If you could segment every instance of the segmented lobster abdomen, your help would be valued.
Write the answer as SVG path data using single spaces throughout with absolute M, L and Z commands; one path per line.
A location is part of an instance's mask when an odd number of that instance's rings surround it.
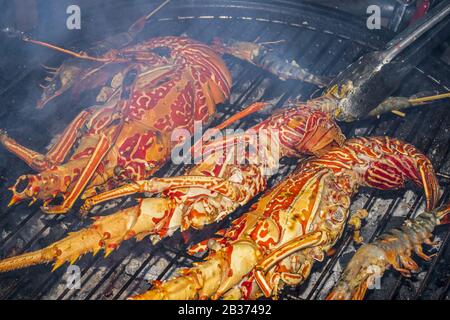
M 139 70 L 138 78 L 134 86 L 124 112 L 125 121 L 140 121 L 160 131 L 170 131 L 177 127 L 181 127 L 192 130 L 193 121 L 208 121 L 215 112 L 216 105 L 228 99 L 230 93 L 231 77 L 223 60 L 210 48 L 206 45 L 188 38 L 178 37 L 162 37 L 149 40 L 127 50 L 128 54 L 134 51 L 156 52 L 166 64 L 155 66 L 141 61 L 138 66 Z
M 322 153 L 330 146 L 342 145 L 345 138 L 337 124 L 330 115 L 322 111 L 309 107 L 309 102 L 305 104 L 296 105 L 274 115 L 250 129 L 255 131 L 264 130 L 278 133 L 281 146 L 285 149 L 286 155 L 315 154 Z

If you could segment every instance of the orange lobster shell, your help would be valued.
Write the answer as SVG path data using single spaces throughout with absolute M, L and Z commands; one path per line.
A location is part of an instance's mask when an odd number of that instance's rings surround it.
M 39 198 L 45 201 L 43 209 L 50 213 L 62 213 L 68 211 L 86 186 L 88 190 L 86 196 L 96 194 L 95 186 L 103 190 L 119 184 L 122 179 L 131 180 L 142 179 L 152 174 L 168 160 L 172 146 L 171 133 L 176 128 L 183 128 L 192 132 L 194 121 L 200 121 L 204 124 L 211 120 L 217 104 L 224 102 L 230 96 L 231 76 L 224 62 L 211 48 L 197 41 L 183 37 L 160 37 L 121 50 L 121 56 L 128 57 L 129 61 L 122 71 L 114 76 L 112 82 L 119 83 L 106 94 L 106 102 L 102 105 L 94 106 L 82 112 L 69 126 L 58 141 L 46 155 L 39 154 L 20 145 L 4 133 L 0 136 L 0 140 L 7 149 L 21 158 L 34 169 L 40 172 L 36 175 L 22 176 L 11 190 L 14 192 L 10 205 L 29 197 L 34 201 Z M 64 203 L 54 206 L 46 206 L 58 195 L 62 195 Z

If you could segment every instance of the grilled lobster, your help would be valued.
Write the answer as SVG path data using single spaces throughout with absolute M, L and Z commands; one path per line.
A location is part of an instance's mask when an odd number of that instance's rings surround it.
M 205 225 L 219 220 L 250 200 L 265 189 L 267 176 L 276 170 L 280 156 L 300 156 L 306 154 L 321 155 L 327 148 L 344 143 L 344 138 L 339 128 L 329 115 L 321 111 L 300 105 L 277 113 L 243 133 L 225 137 L 202 146 L 202 161 L 187 171 L 185 175 L 177 177 L 155 178 L 148 180 L 139 180 L 87 199 L 82 209 L 87 212 L 93 205 L 115 198 L 136 193 L 149 193 L 160 194 L 156 197 L 140 199 L 138 205 L 117 212 L 109 216 L 96 218 L 95 223 L 86 229 L 71 234 L 66 238 L 50 245 L 44 249 L 0 261 L 0 271 L 6 271 L 46 262 L 55 262 L 54 269 L 68 261 L 73 262 L 84 254 L 104 249 L 107 256 L 124 241 L 131 238 L 141 239 L 148 235 L 155 241 L 170 235 L 178 229 L 185 230 L 190 227 L 200 229 Z M 245 155 L 246 163 L 236 163 L 237 147 L 242 143 L 243 148 L 249 150 Z M 260 108 L 259 103 L 248 108 Z M 254 132 L 257 139 L 250 138 Z M 278 135 L 270 136 L 276 132 Z
M 169 139 L 174 128 L 185 128 L 192 131 L 194 121 L 208 122 L 215 111 L 215 106 L 228 98 L 231 84 L 231 77 L 222 59 L 209 47 L 191 39 L 178 37 L 164 37 L 150 40 L 125 49 L 120 52 L 127 65 L 113 77 L 114 87 L 103 104 L 97 105 L 81 112 L 67 128 L 47 154 L 40 154 L 22 146 L 2 132 L 0 136 L 0 141 L 4 147 L 22 159 L 39 174 L 21 176 L 11 189 L 14 194 L 10 204 L 29 198 L 33 201 L 40 199 L 44 200 L 44 210 L 49 213 L 63 213 L 70 209 L 83 190 L 87 188 L 86 194 L 93 195 L 96 187 L 109 185 L 114 186 L 119 182 L 125 180 L 138 180 L 150 176 L 168 159 L 173 142 Z M 51 206 L 47 205 L 59 194 L 64 198 L 61 204 Z
M 124 33 L 102 42 L 93 48 L 90 53 L 84 52 L 77 53 L 42 42 L 34 40 L 23 34 L 18 33 L 24 40 L 60 51 L 84 62 L 79 64 L 72 59 L 54 71 L 54 75 L 45 89 L 38 106 L 42 106 L 69 89 L 78 94 L 93 87 L 102 87 L 97 99 L 97 105 L 81 112 L 66 129 L 47 154 L 40 154 L 19 144 L 8 136 L 5 131 L 0 131 L 0 143 L 8 150 L 22 159 L 40 174 L 20 176 L 11 188 L 13 195 L 9 205 L 28 199 L 33 202 L 39 199 L 44 201 L 43 210 L 48 213 L 66 213 L 80 196 L 86 198 L 122 185 L 126 181 L 136 181 L 149 177 L 168 160 L 170 151 L 174 144 L 169 139 L 174 128 L 185 128 L 192 132 L 194 121 L 209 122 L 217 104 L 228 99 L 231 82 L 229 73 L 219 54 L 230 54 L 266 69 L 283 79 L 294 78 L 324 86 L 328 79 L 312 75 L 296 64 L 286 62 L 262 44 L 234 41 L 223 43 L 217 40 L 209 47 L 191 39 L 180 37 L 162 37 L 131 45 L 134 38 L 140 32 L 151 15 L 151 13 L 136 22 Z M 340 79 L 339 84 L 328 90 L 326 96 L 339 96 L 326 106 L 326 111 L 338 119 L 342 113 L 347 113 L 358 107 L 351 106 L 344 110 L 342 104 L 353 91 L 352 82 Z M 381 113 L 392 109 L 396 107 L 383 108 Z
M 94 88 L 101 88 L 96 100 L 98 104 L 83 111 L 76 117 L 46 154 L 40 154 L 19 144 L 8 136 L 5 131 L 0 131 L 0 144 L 23 160 L 40 174 L 21 176 L 11 188 L 13 195 L 10 206 L 27 198 L 33 202 L 39 199 L 44 201 L 43 210 L 48 213 L 66 213 L 80 196 L 88 197 L 121 185 L 125 181 L 135 181 L 149 177 L 167 160 L 174 143 L 169 139 L 174 128 L 185 128 L 192 132 L 194 121 L 209 122 L 214 114 L 216 105 L 225 101 L 230 96 L 231 76 L 220 55 L 226 53 L 260 66 L 282 78 L 284 74 L 281 66 L 289 64 L 279 59 L 275 61 L 280 67 L 276 68 L 271 67 L 275 55 L 264 56 L 268 51 L 265 45 L 245 42 L 231 42 L 227 49 L 217 40 L 211 47 L 185 37 L 160 37 L 133 44 L 134 40 L 154 13 L 167 4 L 166 0 L 154 10 L 131 25 L 128 30 L 97 43 L 86 52 L 75 52 L 34 39 L 21 32 L 8 27 L 2 30 L 27 42 L 50 48 L 71 56 L 58 68 L 47 68 L 52 75 L 48 80 L 37 106 L 41 108 L 67 91 L 77 98 L 81 93 Z M 301 79 L 324 86 L 326 80 L 308 73 L 296 64 L 288 68 Z M 61 203 L 53 200 L 58 196 Z
M 366 244 L 359 248 L 346 267 L 337 283 L 327 297 L 328 300 L 362 300 L 367 290 L 376 278 L 381 277 L 386 270 L 391 266 L 403 275 L 407 277 L 411 276 L 411 271 L 418 271 L 418 265 L 410 258 L 413 252 L 425 261 L 430 261 L 432 258 L 423 252 L 422 244 L 435 245 L 430 239 L 436 226 L 440 224 L 449 223 L 448 216 L 450 213 L 450 203 L 441 207 L 431 211 L 422 213 L 413 219 L 406 221 L 401 227 L 390 230 L 380 236 L 372 243 Z
M 47 154 L 43 155 L 22 146 L 1 131 L 0 142 L 11 152 L 15 154 L 40 173 L 36 175 L 27 175 L 20 177 L 11 189 L 14 193 L 10 205 L 28 198 L 33 202 L 39 199 L 45 200 L 43 210 L 49 213 L 66 213 L 87 187 L 84 197 L 95 195 L 97 189 L 104 191 L 120 185 L 123 180 L 136 181 L 150 176 L 166 161 L 174 144 L 169 139 L 174 128 L 185 128 L 192 132 L 194 121 L 208 122 L 214 114 L 216 105 L 226 100 L 230 94 L 231 78 L 228 69 L 217 53 L 226 53 L 185 37 L 164 37 L 153 39 L 117 50 L 110 50 L 97 59 L 86 54 L 72 54 L 81 59 L 93 60 L 94 66 L 82 70 L 90 77 L 83 75 L 80 80 L 75 81 L 74 76 L 81 76 L 79 72 L 66 72 L 69 65 L 65 65 L 55 74 L 53 82 L 66 83 L 64 90 L 77 86 L 89 84 L 85 89 L 94 84 L 104 84 L 100 80 L 110 79 L 112 87 L 104 86 L 97 98 L 99 104 L 81 112 L 67 128 Z M 227 53 L 252 62 L 257 58 L 263 61 L 258 54 L 246 56 L 241 53 L 245 43 L 240 42 L 234 47 L 228 47 Z M 63 89 L 55 91 L 52 84 L 52 97 L 44 90 L 45 102 L 60 94 Z M 47 205 L 58 195 L 64 199 L 60 205 Z M 259 45 L 247 44 L 253 49 Z M 304 80 L 315 79 L 319 78 L 311 77 Z M 68 50 L 56 48 L 64 52 Z
M 227 298 L 232 299 L 276 296 L 279 289 L 286 285 L 295 285 L 305 280 L 308 276 L 315 260 L 322 261 L 326 252 L 332 248 L 342 234 L 348 218 L 351 199 L 361 185 L 382 189 L 394 189 L 402 187 L 406 181 L 410 180 L 423 187 L 427 198 L 427 208 L 431 210 L 435 206 L 438 195 L 438 184 L 430 161 L 413 146 L 388 137 L 352 138 L 341 147 L 335 147 L 320 157 L 301 163 L 296 171 L 284 181 L 263 195 L 250 211 L 234 221 L 231 227 L 221 231 L 218 235 L 191 248 L 191 254 L 208 248 L 211 252 L 204 262 L 197 263 L 191 268 L 180 270 L 181 276 L 161 283 L 157 282 L 151 290 L 133 298 L 138 299 L 168 299 Z

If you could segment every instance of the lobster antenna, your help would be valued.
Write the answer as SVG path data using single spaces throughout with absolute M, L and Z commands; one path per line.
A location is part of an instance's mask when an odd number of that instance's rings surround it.
M 82 51 L 81 52 L 77 52 L 70 50 L 48 43 L 41 41 L 35 40 L 26 35 L 22 32 L 14 29 L 14 28 L 9 27 L 1 30 L 5 33 L 11 37 L 20 37 L 23 41 L 33 43 L 37 45 L 43 46 L 62 53 L 81 59 L 99 62 L 110 62 L 114 60 L 118 62 L 122 59 L 114 57 L 105 58 L 92 56 Z M 146 21 L 156 13 L 162 8 L 170 2 L 170 0 L 166 0 L 155 9 L 146 16 L 145 19 Z
M 437 172 L 439 173 L 436 173 L 436 176 L 441 177 L 445 179 L 446 179 L 450 180 L 450 175 L 448 175 L 441 173 Z
M 282 43 L 287 41 L 283 39 L 282 40 L 272 41 L 262 42 L 256 44 L 260 45 L 270 45 Z
M 128 28 L 128 32 L 131 37 L 134 38 L 134 36 L 142 30 L 144 26 L 153 15 L 155 14 L 170 2 L 170 0 L 167 0 L 162 3 L 156 8 L 145 16 L 144 16 L 140 18 L 136 21 Z
M 382 114 L 390 112 L 399 116 L 403 117 L 407 116 L 403 111 L 408 108 L 417 106 L 422 105 L 446 98 L 450 98 L 450 92 L 439 94 L 417 98 L 391 97 L 387 99 L 376 107 L 370 111 L 369 116 L 378 116 Z
M 99 58 L 90 56 L 83 52 L 78 53 L 70 50 L 53 45 L 45 42 L 39 41 L 32 39 L 27 35 L 23 32 L 15 29 L 11 27 L 8 27 L 1 30 L 1 32 L 5 33 L 8 37 L 19 38 L 23 41 L 32 43 L 52 49 L 78 58 L 83 59 L 94 61 L 105 62 L 111 61 L 111 58 L 105 59 L 107 58 Z
M 84 52 L 76 52 L 57 46 L 44 42 L 32 39 L 27 36 L 23 36 L 22 39 L 23 41 L 32 43 L 45 47 L 49 48 L 53 50 L 58 51 L 71 56 L 81 59 L 99 62 L 108 62 L 112 60 L 111 58 L 104 58 L 94 57 L 89 55 Z
M 48 65 L 41 64 L 42 67 L 47 70 L 56 72 L 58 69 L 58 68 L 47 66 Z
M 213 128 L 218 130 L 222 130 L 228 127 L 232 124 L 247 116 L 260 111 L 269 106 L 270 106 L 270 103 L 264 102 L 257 102 L 252 104 L 244 109 L 233 115 L 215 127 Z
M 448 98 L 450 98 L 450 92 L 445 93 L 429 96 L 419 98 L 409 99 L 408 100 L 410 104 L 414 106 L 430 102 L 434 102 L 432 101 Z
M 166 0 L 146 16 L 145 18 L 146 22 L 148 20 L 161 9 L 171 1 L 172 0 Z
M 22 39 L 23 41 L 32 43 L 52 49 L 72 56 L 81 59 L 99 62 L 110 62 L 113 60 L 117 61 L 121 59 L 109 58 L 104 58 L 91 56 L 84 52 L 76 52 L 60 47 L 44 42 L 31 39 L 28 36 L 22 35 Z M 155 14 L 172 0 L 166 0 L 146 16 L 145 19 L 147 21 Z

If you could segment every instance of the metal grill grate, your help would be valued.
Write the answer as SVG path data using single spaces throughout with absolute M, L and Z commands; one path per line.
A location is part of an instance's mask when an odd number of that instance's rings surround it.
M 220 1 L 174 1 L 150 21 L 141 37 L 184 34 L 208 43 L 215 36 L 258 42 L 284 40 L 277 49 L 289 59 L 295 59 L 316 74 L 335 75 L 362 54 L 377 48 L 391 38 L 391 34 L 368 31 L 365 26 L 349 17 L 317 7 L 285 1 L 271 3 L 230 1 L 225 5 Z M 140 242 L 128 241 L 106 259 L 99 254 L 95 258 L 88 254 L 76 263 L 82 270 L 81 290 L 68 290 L 65 281 L 66 266 L 51 274 L 49 266 L 39 266 L 0 275 L 0 299 L 122 299 L 132 294 L 145 291 L 149 287 L 148 280 L 160 280 L 170 278 L 177 268 L 189 265 L 200 258 L 188 256 L 185 252 L 187 246 L 208 236 L 243 212 L 243 207 L 225 220 L 200 232 L 191 232 L 186 243 L 180 233 L 153 245 L 146 239 Z M 409 111 L 405 118 L 388 115 L 376 120 L 361 121 L 343 126 L 346 136 L 390 135 L 412 143 L 429 156 L 439 173 L 443 192 L 441 202 L 447 202 L 449 197 L 448 178 L 450 171 L 449 143 L 450 139 L 450 115 L 447 102 Z M 91 221 L 81 220 L 75 212 L 65 216 L 46 216 L 35 206 L 20 205 L 11 209 L 5 210 L 9 193 L 2 192 L 0 200 L 0 255 L 3 257 L 39 248 L 61 238 L 68 233 L 89 225 Z M 436 233 L 442 244 L 435 258 L 429 263 L 421 262 L 422 271 L 411 279 L 404 279 L 394 272 L 388 272 L 381 282 L 381 289 L 368 292 L 368 299 L 449 299 L 450 229 L 441 226 Z M 233 75 L 234 83 L 230 102 L 219 107 L 219 122 L 251 102 L 279 97 L 279 105 L 289 98 L 308 98 L 316 89 L 311 85 L 290 81 L 282 82 L 254 67 L 227 56 L 226 61 Z M 395 192 L 385 192 L 363 189 L 354 200 L 353 208 L 366 208 L 370 215 L 362 230 L 364 239 L 369 240 L 424 208 L 424 198 L 416 188 Z M 284 289 L 282 299 L 319 299 L 325 296 L 352 255 L 354 249 L 350 233 L 346 233 L 336 247 L 335 254 L 315 266 L 309 279 L 298 287 Z M 42 116 L 29 122 L 20 121 L 32 108 L 33 96 L 21 100 L 22 88 L 30 88 L 37 77 L 34 71 L 0 98 L 13 106 L 28 101 L 31 106 L 22 108 L 19 113 L 9 115 L 0 123 L 22 142 L 33 132 L 36 137 L 43 120 L 49 121 L 53 115 Z M 448 66 L 430 58 L 411 75 L 397 94 L 407 96 L 420 91 L 449 90 Z M 10 185 L 18 175 L 30 170 L 3 151 L 6 157 L 1 188 Z M 50 126 L 39 138 L 33 137 L 27 145 L 40 149 L 49 141 L 51 133 L 61 127 Z M 270 186 L 279 181 L 295 167 L 295 161 L 284 160 L 280 174 L 270 180 Z M 113 206 L 109 205 L 101 209 L 98 214 L 109 214 L 122 207 L 130 205 L 133 199 L 122 199 Z M 183 167 L 167 165 L 160 171 L 160 175 L 174 175 L 183 173 Z M 148 10 L 146 1 L 134 1 L 133 12 L 144 12 Z M 237 125 L 244 128 L 260 121 L 260 117 L 255 116 Z M 111 11 L 123 12 L 124 8 L 112 6 Z M 69 121 L 62 116 L 61 126 Z

